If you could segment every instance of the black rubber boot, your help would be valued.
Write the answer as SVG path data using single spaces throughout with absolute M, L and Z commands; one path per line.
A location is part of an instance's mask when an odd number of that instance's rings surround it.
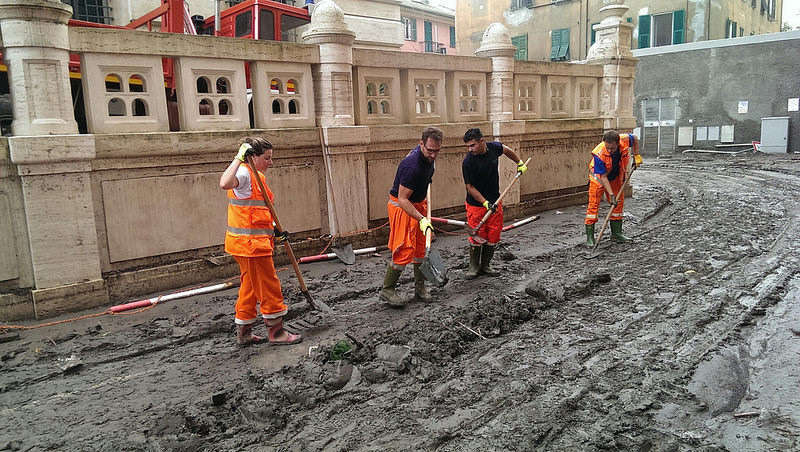
M 469 249 L 470 262 L 466 274 L 467 279 L 473 279 L 480 275 L 481 246 L 477 246 L 471 245 Z
M 612 240 L 619 243 L 627 243 L 632 241 L 632 239 L 627 237 L 622 234 L 622 220 L 611 220 L 610 222 L 612 234 Z
M 425 278 L 420 268 L 422 264 L 414 264 L 413 268 L 414 272 L 415 289 L 414 293 L 415 295 L 415 299 L 419 301 L 428 302 L 432 300 L 431 296 L 425 286 Z
M 586 246 L 590 248 L 592 248 L 596 245 L 595 234 L 595 224 L 586 224 L 585 226 L 587 238 Z
M 403 269 L 395 269 L 393 265 L 390 263 L 387 268 L 382 290 L 380 292 L 379 299 L 386 302 L 389 306 L 399 308 L 405 307 L 406 303 L 396 292 L 397 283 L 402 273 Z
M 497 276 L 501 273 L 490 270 L 490 263 L 493 257 L 495 250 L 496 246 L 492 246 L 487 244 L 481 245 L 481 254 L 479 274 L 490 276 Z

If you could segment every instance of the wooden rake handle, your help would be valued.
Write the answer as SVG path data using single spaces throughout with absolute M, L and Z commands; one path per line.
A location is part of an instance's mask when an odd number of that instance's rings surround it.
M 494 204 L 499 204 L 513 185 L 520 177 L 522 173 L 518 171 L 512 180 L 509 184 L 501 194 Z M 494 211 L 490 209 L 486 213 L 476 227 L 472 231 L 470 235 L 474 236 L 480 229 L 494 212 Z M 533 157 L 529 157 L 524 163 L 525 167 Z

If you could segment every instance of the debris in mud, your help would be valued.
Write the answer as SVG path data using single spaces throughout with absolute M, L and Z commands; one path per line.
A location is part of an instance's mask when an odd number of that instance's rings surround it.
M 13 341 L 19 340 L 20 337 L 18 332 L 10 332 L 10 333 L 6 333 L 0 334 L 0 343 L 12 342 Z
M 212 395 L 212 403 L 214 406 L 218 406 L 223 405 L 226 401 L 228 396 L 228 392 L 224 390 L 217 392 Z
M 84 366 L 80 359 L 73 354 L 69 358 L 65 358 L 62 364 L 59 364 L 59 368 L 61 369 L 64 374 L 68 374 L 76 372 Z
M 411 348 L 407 346 L 400 346 L 384 344 L 379 344 L 376 348 L 375 352 L 377 360 L 393 365 L 394 369 L 399 371 L 408 367 L 411 354 Z

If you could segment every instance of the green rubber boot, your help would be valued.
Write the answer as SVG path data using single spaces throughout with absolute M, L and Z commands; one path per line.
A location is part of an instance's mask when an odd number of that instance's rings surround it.
M 469 249 L 470 262 L 466 274 L 467 279 L 473 279 L 480 275 L 481 246 L 477 246 L 471 245 Z
M 414 272 L 415 290 L 414 292 L 416 300 L 424 302 L 430 302 L 432 299 L 429 292 L 425 286 L 425 278 L 420 268 L 422 264 L 414 264 L 413 268 Z
M 622 220 L 611 220 L 610 222 L 612 234 L 612 240 L 619 243 L 627 243 L 632 241 L 632 239 L 627 237 L 622 234 Z
M 386 302 L 389 306 L 399 308 L 405 307 L 406 303 L 396 292 L 397 283 L 402 273 L 403 269 L 395 269 L 393 265 L 390 263 L 387 268 L 382 290 L 380 292 L 379 299 Z
M 590 248 L 591 248 L 595 247 L 596 243 L 595 236 L 595 224 L 586 224 L 585 226 L 587 239 L 586 246 Z
M 481 245 L 481 260 L 479 274 L 490 276 L 497 276 L 501 273 L 490 270 L 490 263 L 493 257 L 496 247 L 487 244 Z

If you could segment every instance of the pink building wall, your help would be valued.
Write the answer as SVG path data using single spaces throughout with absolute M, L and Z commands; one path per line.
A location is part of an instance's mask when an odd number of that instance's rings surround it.
M 446 55 L 457 55 L 456 47 L 450 47 L 450 27 L 455 25 L 451 23 L 430 20 L 432 27 L 432 41 L 441 43 L 446 50 Z M 416 40 L 404 40 L 404 44 L 400 47 L 400 51 L 425 53 L 424 19 L 420 18 L 416 18 L 403 15 L 409 19 L 416 21 Z

